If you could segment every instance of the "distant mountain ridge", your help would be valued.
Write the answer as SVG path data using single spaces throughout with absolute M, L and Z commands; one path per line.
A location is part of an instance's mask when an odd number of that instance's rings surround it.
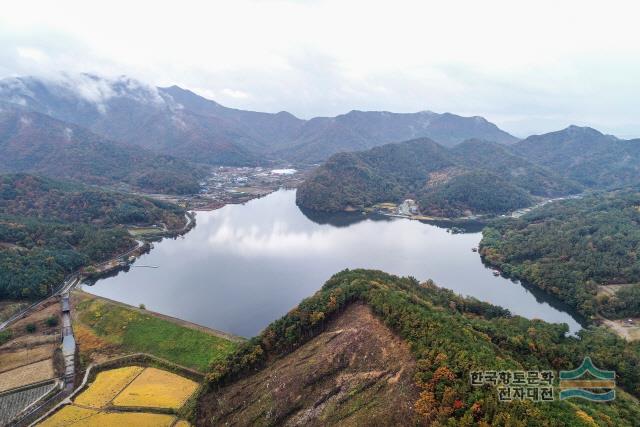
M 611 135 L 606 135 L 594 129 L 587 127 L 570 126 L 566 129 L 541 135 L 531 136 L 517 143 L 513 147 L 514 152 L 533 162 L 543 165 L 556 172 L 581 183 L 586 186 L 600 188 L 614 187 L 640 183 L 640 139 L 627 140 L 619 139 Z
M 211 164 L 250 165 L 272 160 L 284 160 L 299 163 L 315 163 L 324 160 L 334 153 L 366 149 L 387 143 L 427 136 L 446 146 L 452 146 L 470 138 L 479 138 L 507 144 L 515 143 L 517 139 L 481 117 L 463 117 L 448 113 L 440 114 L 429 112 L 407 113 L 393 113 L 381 111 L 354 111 L 334 117 L 318 117 L 308 120 L 299 119 L 287 112 L 265 113 L 228 108 L 177 86 L 155 88 L 124 76 L 114 79 L 107 79 L 88 74 L 64 76 L 56 80 L 31 77 L 19 77 L 0 80 L 0 101 L 17 104 L 24 108 L 84 127 L 107 138 L 193 161 Z

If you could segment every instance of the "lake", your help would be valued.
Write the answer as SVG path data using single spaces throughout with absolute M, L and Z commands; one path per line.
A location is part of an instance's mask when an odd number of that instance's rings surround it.
M 422 281 L 431 278 L 440 286 L 508 308 L 514 314 L 568 324 L 572 333 L 582 328 L 568 307 L 539 291 L 502 277 L 495 277 L 471 248 L 477 246 L 481 238 L 480 231 L 454 235 L 441 226 L 405 219 L 380 216 L 365 216 L 360 213 L 325 215 L 302 212 L 295 204 L 295 190 L 280 190 L 263 198 L 253 200 L 243 205 L 228 205 L 215 211 L 197 213 L 195 228 L 184 236 L 159 242 L 151 252 L 139 258 L 129 271 L 99 281 L 85 291 L 136 306 L 143 303 L 148 309 L 242 336 L 251 337 L 319 289 L 331 275 L 346 268 L 372 268 L 399 275 L 411 275 Z M 160 268 L 146 268 L 142 266 L 156 266 Z

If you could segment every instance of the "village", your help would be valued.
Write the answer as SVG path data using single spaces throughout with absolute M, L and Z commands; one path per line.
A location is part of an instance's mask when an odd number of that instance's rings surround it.
M 255 198 L 262 197 L 281 188 L 295 188 L 304 180 L 307 171 L 294 169 L 287 166 L 280 168 L 252 167 L 239 167 L 221 166 L 213 169 L 209 176 L 200 182 L 201 189 L 198 194 L 180 196 L 159 194 L 145 194 L 157 199 L 169 201 L 190 210 L 214 210 L 228 204 L 241 204 Z

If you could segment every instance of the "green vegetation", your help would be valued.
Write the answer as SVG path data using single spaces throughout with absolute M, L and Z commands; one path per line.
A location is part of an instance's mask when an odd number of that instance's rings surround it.
M 571 126 L 566 129 L 541 135 L 531 136 L 517 143 L 513 148 L 516 153 L 535 163 L 545 166 L 561 175 L 578 182 L 588 187 L 603 188 L 613 188 L 640 183 L 640 140 L 622 140 L 610 135 L 604 135 L 597 130 L 586 127 Z
M 487 172 L 479 171 L 456 176 L 441 185 L 437 186 L 432 190 L 421 195 L 418 200 L 420 206 L 427 207 L 430 214 L 442 217 L 457 217 L 469 210 L 465 213 L 488 214 L 511 211 L 534 204 L 529 193 L 522 189 L 497 176 Z
M 439 425 L 480 425 L 484 426 L 543 425 L 554 426 L 607 425 L 626 426 L 637 425 L 640 410 L 637 400 L 620 391 L 617 400 L 605 405 L 576 400 L 547 403 L 533 403 L 529 401 L 498 402 L 496 390 L 492 387 L 474 388 L 469 384 L 469 373 L 474 370 L 556 370 L 576 368 L 585 356 L 590 356 L 598 367 L 617 371 L 617 384 L 636 397 L 640 396 L 640 343 L 630 344 L 601 328 L 584 329 L 577 337 L 566 337 L 567 326 L 511 316 L 507 310 L 469 298 L 463 298 L 429 283 L 419 284 L 414 278 L 400 278 L 378 271 L 346 270 L 335 275 L 312 297 L 304 300 L 285 316 L 269 325 L 263 333 L 249 341 L 222 363 L 216 364 L 208 375 L 211 393 L 235 380 L 262 368 L 268 362 L 294 350 L 322 331 L 325 323 L 352 302 L 359 300 L 369 305 L 385 324 L 407 341 L 417 362 L 416 384 L 422 391 L 414 407 L 424 420 Z
M 0 331 L 0 346 L 11 340 L 13 336 L 13 334 L 11 330 L 3 330 L 5 331 Z
M 37 327 L 34 323 L 30 323 L 26 325 L 25 329 L 27 333 L 32 333 L 36 332 L 37 328 Z
M 33 299 L 46 296 L 70 273 L 91 263 L 104 261 L 135 246 L 135 242 L 122 225 L 146 225 L 162 222 L 171 228 L 184 225 L 184 211 L 178 207 L 146 198 L 121 194 L 22 174 L 0 176 L 0 299 Z
M 578 199 L 552 203 L 536 210 L 518 219 L 498 220 L 484 230 L 480 251 L 484 259 L 510 276 L 527 281 L 558 297 L 587 316 L 593 316 L 598 312 L 612 318 L 633 317 L 640 316 L 640 217 L 640 191 L 631 189 L 591 195 Z M 606 295 L 597 297 L 598 285 L 632 284 L 611 297 Z
M 100 185 L 121 185 L 125 183 L 133 187 L 153 192 L 176 193 L 197 193 L 199 189 L 199 180 L 207 174 L 207 169 L 166 155 L 161 155 L 143 148 L 115 142 L 104 138 L 80 127 L 54 119 L 46 115 L 28 111 L 3 103 L 0 113 L 0 173 L 30 173 L 43 175 L 58 179 L 70 179 L 85 183 Z M 134 128 L 140 128 L 138 122 Z
M 152 354 L 184 366 L 204 371 L 213 363 L 218 362 L 238 347 L 235 342 L 175 323 L 144 312 L 109 303 L 102 300 L 88 298 L 76 305 L 78 325 L 74 325 L 74 330 L 79 339 L 81 351 L 90 352 L 116 347 L 121 351 L 132 353 L 141 352 Z M 94 347 L 87 348 L 83 345 L 98 342 Z
M 339 211 L 349 208 L 362 209 L 381 202 L 398 202 L 406 198 L 418 199 L 422 214 L 455 217 L 471 213 L 482 214 L 499 214 L 533 204 L 532 196 L 551 197 L 580 191 L 581 186 L 561 177 L 514 154 L 500 144 L 477 140 L 469 140 L 449 150 L 426 138 L 400 143 L 386 145 L 361 152 L 336 154 L 314 171 L 308 179 L 298 188 L 297 203 L 302 207 L 322 211 Z

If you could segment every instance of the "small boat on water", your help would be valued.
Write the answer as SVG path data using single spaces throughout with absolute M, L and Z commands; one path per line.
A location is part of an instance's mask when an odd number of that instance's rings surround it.
M 476 247 L 472 247 L 474 248 L 471 248 L 472 252 L 478 252 L 478 249 Z
M 493 273 L 493 275 L 497 277 L 498 276 L 500 276 L 500 271 L 496 270 L 494 270 Z

